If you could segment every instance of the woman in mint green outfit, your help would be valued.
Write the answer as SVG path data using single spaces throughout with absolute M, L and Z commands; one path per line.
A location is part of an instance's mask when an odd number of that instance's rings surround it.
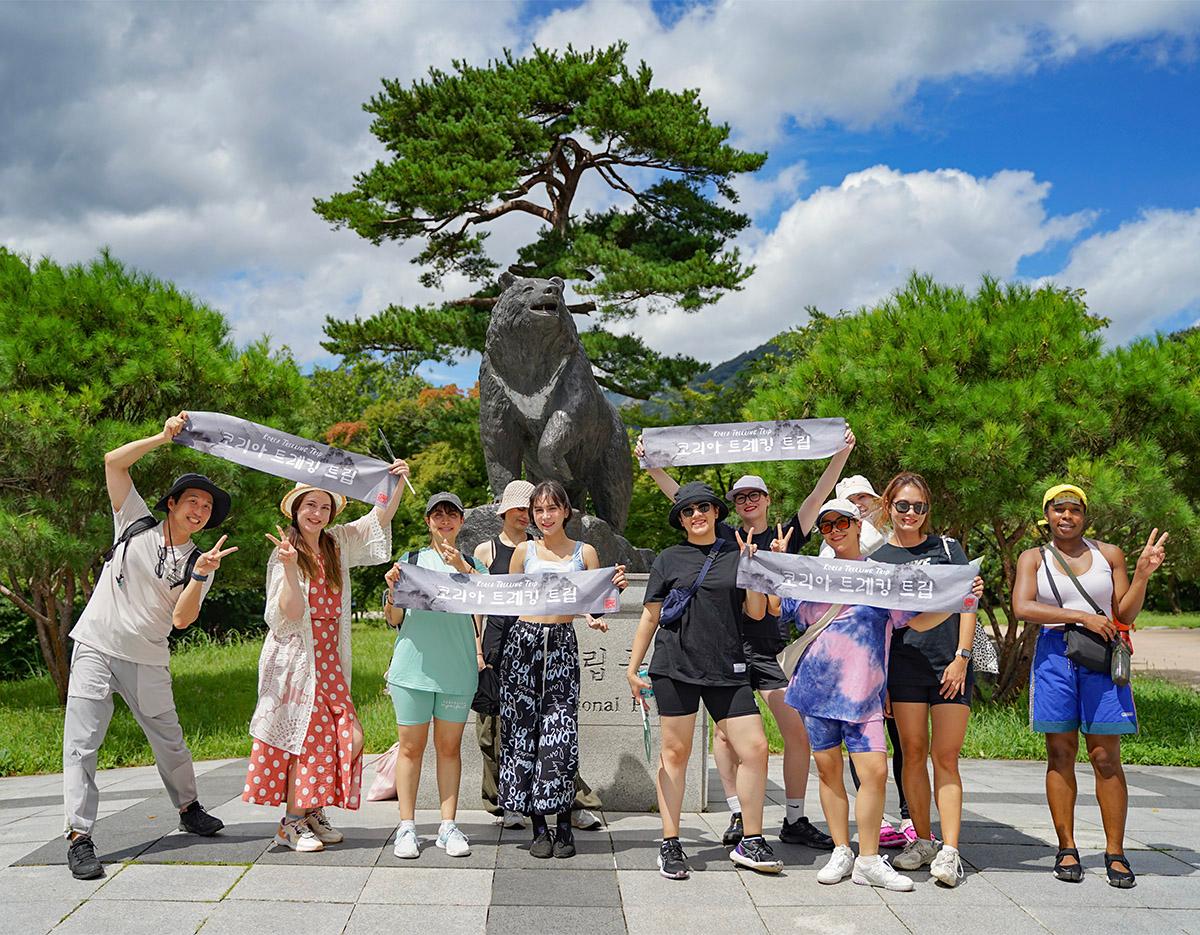
M 385 614 L 388 624 L 399 629 L 386 682 L 395 708 L 399 744 L 395 775 L 400 818 L 394 849 L 396 857 L 416 859 L 421 851 L 415 827 L 415 807 L 422 762 L 432 719 L 442 820 L 436 843 L 451 856 L 467 856 L 471 850 L 466 836 L 455 824 L 461 773 L 461 742 L 482 663 L 480 620 L 469 615 L 397 608 L 387 602 L 404 562 L 444 573 L 487 574 L 487 568 L 458 549 L 455 543 L 464 518 L 463 504 L 455 494 L 443 492 L 432 495 L 426 505 L 425 519 L 430 532 L 430 545 L 415 554 L 405 553 L 385 577 L 389 587 L 385 595 Z

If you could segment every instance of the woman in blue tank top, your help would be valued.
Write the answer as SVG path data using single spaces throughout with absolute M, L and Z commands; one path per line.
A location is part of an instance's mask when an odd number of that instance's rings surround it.
M 580 691 L 579 651 L 571 615 L 543 617 L 523 616 L 512 625 L 505 642 L 500 675 L 501 739 L 499 798 L 502 808 L 531 816 L 533 828 L 532 856 L 570 858 L 576 853 L 569 819 L 579 761 L 578 710 Z M 511 561 L 510 573 L 583 570 L 601 567 L 594 546 L 567 538 L 564 527 L 573 512 L 565 489 L 555 481 L 540 483 L 531 494 L 530 521 L 544 538 L 517 544 Z M 626 585 L 625 566 L 617 565 L 612 582 L 622 590 Z M 589 618 L 589 625 L 604 632 L 608 627 L 601 618 Z M 556 827 L 552 833 L 546 819 L 556 815 Z

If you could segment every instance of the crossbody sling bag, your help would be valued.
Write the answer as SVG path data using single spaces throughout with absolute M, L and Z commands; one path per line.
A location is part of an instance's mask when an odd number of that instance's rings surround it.
M 718 538 L 712 546 L 700 571 L 694 583 L 688 588 L 673 588 L 666 596 L 662 603 L 659 618 L 659 625 L 670 629 L 679 623 L 688 605 L 697 592 L 710 569 L 716 557 L 725 543 L 724 539 Z
M 786 678 L 790 680 L 804 653 L 820 634 L 844 608 L 845 604 L 831 605 L 818 621 L 806 629 L 803 634 L 777 655 L 777 661 L 782 669 Z
M 1071 661 L 1092 671 L 1109 673 L 1115 685 L 1122 686 L 1129 684 L 1131 664 L 1131 649 L 1127 642 L 1119 636 L 1110 641 L 1087 629 L 1076 624 L 1065 624 L 1066 655 Z M 1064 606 L 1046 556 L 1046 550 L 1050 551 L 1071 580 L 1078 593 L 1085 599 L 1097 615 L 1107 616 L 1091 596 L 1083 587 L 1063 556 L 1052 544 L 1041 548 L 1043 565 L 1053 594 L 1060 607 Z M 1118 631 L 1127 633 L 1130 628 L 1114 620 Z

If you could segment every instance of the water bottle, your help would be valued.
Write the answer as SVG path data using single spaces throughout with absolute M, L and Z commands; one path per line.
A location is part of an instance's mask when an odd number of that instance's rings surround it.
M 642 681 L 649 682 L 649 664 L 644 661 L 638 670 L 638 676 Z M 640 693 L 643 698 L 650 698 L 654 697 L 654 692 L 652 687 L 640 689 Z

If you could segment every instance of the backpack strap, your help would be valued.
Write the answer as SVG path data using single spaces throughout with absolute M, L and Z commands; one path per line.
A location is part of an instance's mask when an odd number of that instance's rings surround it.
M 420 549 L 415 550 L 410 550 L 403 559 L 407 564 L 415 566 L 419 564 L 419 557 Z
M 119 587 L 123 584 L 125 567 L 130 540 L 136 536 L 158 525 L 158 521 L 152 516 L 139 517 L 122 532 L 118 538 L 102 555 L 105 564 L 112 561 L 119 546 L 123 546 L 121 556 L 121 571 L 116 577 L 116 582 Z M 188 567 L 189 576 L 195 560 L 190 558 L 191 563 Z

